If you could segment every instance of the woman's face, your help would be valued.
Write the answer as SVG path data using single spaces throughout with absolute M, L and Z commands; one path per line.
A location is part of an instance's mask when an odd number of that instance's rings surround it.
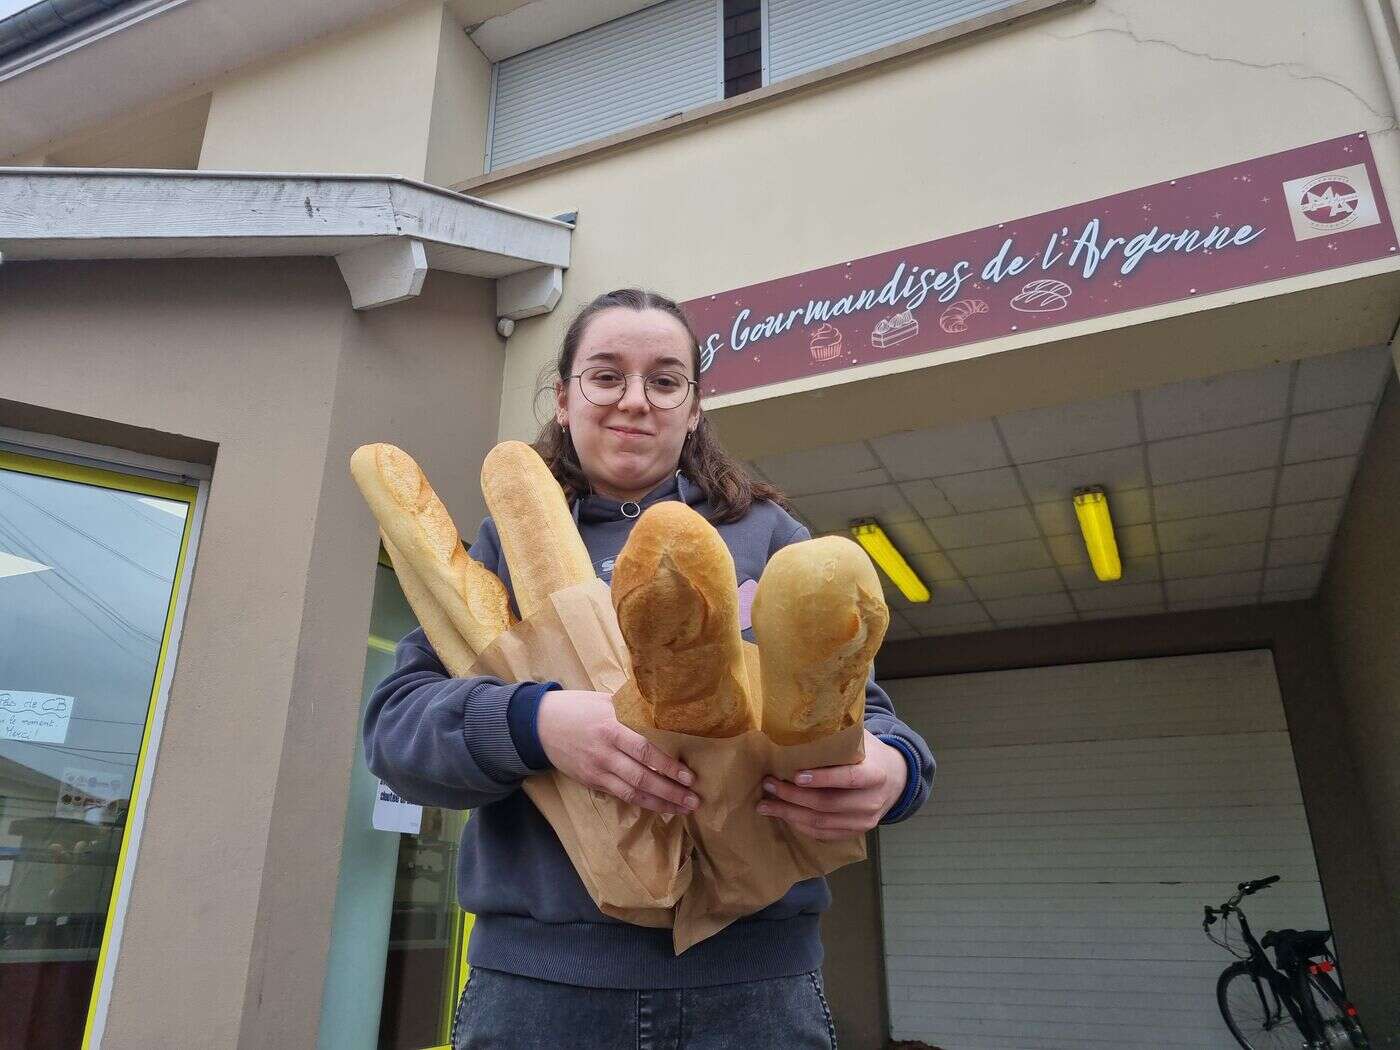
M 682 324 L 662 310 L 613 307 L 596 314 L 585 327 L 570 372 L 577 376 L 590 367 L 607 366 L 627 375 L 624 395 L 616 405 L 598 406 L 583 396 L 578 378 L 556 384 L 556 419 L 568 428 L 583 469 L 597 493 L 619 500 L 639 499 L 677 469 L 683 441 L 699 419 L 698 397 L 692 392 L 678 408 L 658 409 L 646 399 L 642 377 L 665 369 L 695 380 L 690 340 Z

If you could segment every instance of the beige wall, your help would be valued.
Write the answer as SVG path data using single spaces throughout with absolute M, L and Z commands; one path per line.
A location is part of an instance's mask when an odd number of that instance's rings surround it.
M 1393 920 L 1400 929 L 1400 553 L 1396 525 L 1400 507 L 1400 384 L 1393 377 L 1384 396 L 1352 488 L 1322 588 L 1323 609 L 1334 649 L 1347 727 L 1360 771 L 1361 796 L 1371 819 L 1372 832 L 1388 885 L 1388 904 Z
M 444 25 L 442 5 L 434 0 L 412 0 L 388 15 L 238 72 L 215 85 L 199 163 L 200 169 L 395 174 L 422 180 L 426 174 L 429 132 L 436 88 L 439 44 Z
M 176 455 L 216 445 L 217 458 L 154 780 L 103 1046 L 120 1049 L 314 1046 L 359 702 L 376 555 L 375 524 L 348 475 L 349 452 L 367 440 L 392 440 L 415 454 L 458 521 L 476 522 L 483 512 L 470 476 L 494 437 L 501 364 L 490 283 L 433 272 L 418 299 L 362 315 L 351 312 L 343 283 L 331 259 L 68 264 L 15 263 L 0 268 L 0 324 L 5 344 L 43 366 L 8 370 L 0 423 Z
M 449 8 L 442 10 L 436 76 L 427 147 L 425 180 L 436 185 L 448 185 L 479 174 L 484 170 L 491 81 L 491 64 L 472 42 Z
M 965 44 L 937 49 L 768 105 L 743 108 L 708 123 L 472 192 L 544 215 L 578 208 L 579 224 L 559 310 L 520 324 L 510 340 L 501 436 L 524 437 L 534 430 L 531 395 L 573 312 L 600 290 L 639 282 L 685 299 L 956 233 L 1358 130 L 1371 130 L 1387 187 L 1400 187 L 1399 141 L 1361 5 L 1341 5 L 1320 20 L 1307 0 L 1232 0 L 1227 18 L 1215 0 L 1120 0 L 1062 9 Z M 924 396 L 893 389 L 893 409 Z M 1240 292 L 1201 299 L 1201 307 L 1239 300 Z M 1180 307 L 1163 307 L 1131 319 L 1163 317 Z

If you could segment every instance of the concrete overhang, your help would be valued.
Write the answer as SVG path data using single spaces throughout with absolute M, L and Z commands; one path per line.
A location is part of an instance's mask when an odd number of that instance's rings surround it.
M 558 219 L 537 216 L 397 176 L 56 168 L 0 168 L 0 261 L 315 256 L 336 257 L 356 310 L 385 305 L 417 295 L 429 268 L 497 280 L 498 316 L 515 320 L 550 311 L 558 301 L 563 271 L 569 264 L 573 225 Z

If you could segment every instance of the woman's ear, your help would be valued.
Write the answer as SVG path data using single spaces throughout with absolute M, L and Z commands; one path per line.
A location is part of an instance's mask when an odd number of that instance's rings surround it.
M 567 389 L 562 381 L 556 378 L 554 382 L 554 392 L 556 404 L 556 422 L 562 427 L 567 426 L 568 415 L 567 410 Z

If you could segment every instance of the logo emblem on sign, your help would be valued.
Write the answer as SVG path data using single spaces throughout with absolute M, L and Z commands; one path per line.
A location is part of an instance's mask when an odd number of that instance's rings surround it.
M 1348 167 L 1284 182 L 1283 187 L 1296 240 L 1304 240 L 1377 224 L 1380 220 L 1378 210 L 1368 174 L 1364 165 L 1353 165 Z

